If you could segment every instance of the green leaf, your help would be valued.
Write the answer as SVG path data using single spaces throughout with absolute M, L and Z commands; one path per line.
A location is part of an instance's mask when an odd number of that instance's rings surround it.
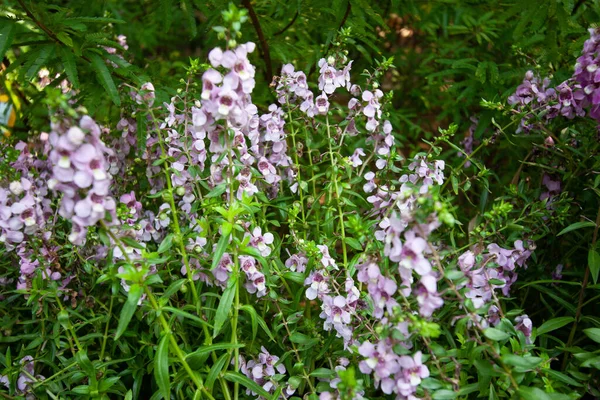
M 65 32 L 60 32 L 56 34 L 56 37 L 63 43 L 69 47 L 73 47 L 73 41 L 69 35 Z
M 228 318 L 229 313 L 231 309 L 234 297 L 237 290 L 237 279 L 232 276 L 229 279 L 228 285 L 222 295 L 215 315 L 214 324 L 213 338 L 218 335 L 223 325 Z
M 507 333 L 495 328 L 488 328 L 484 330 L 484 335 L 488 338 L 495 341 L 499 341 L 507 339 L 511 336 Z
M 547 321 L 542 324 L 537 330 L 537 335 L 544 334 L 553 331 L 562 327 L 574 321 L 574 317 L 557 317 L 559 318 L 554 318 Z
M 200 348 L 186 356 L 186 359 L 192 367 L 200 366 L 202 365 L 198 365 L 203 359 L 207 355 L 215 351 L 220 350 L 226 350 L 245 347 L 245 344 L 221 343 L 198 347 Z
M 455 399 L 458 395 L 458 393 L 451 390 L 446 389 L 442 389 L 434 392 L 432 396 L 432 399 L 437 400 L 446 400 Z
M 169 31 L 172 21 L 173 17 L 172 4 L 172 0 L 160 0 L 159 7 L 159 17 L 163 23 L 164 31 L 165 33 Z
M 345 240 L 346 244 L 347 244 L 355 250 L 360 251 L 364 250 L 361 244 L 357 239 L 349 237 L 346 237 Z
M 542 369 L 542 372 L 546 374 L 555 379 L 567 384 L 577 387 L 582 387 L 583 385 L 576 380 L 569 376 L 561 372 L 550 369 Z
M 186 18 L 190 32 L 192 38 L 196 36 L 197 34 L 196 20 L 194 15 L 194 11 L 192 6 L 189 0 L 181 0 L 181 7 L 182 11 L 186 17 Z
M 557 236 L 560 236 L 564 234 L 578 229 L 591 227 L 595 227 L 595 223 L 587 221 L 584 221 L 580 222 L 574 223 L 563 229 Z
M 180 309 L 168 306 L 164 306 L 163 310 L 170 312 L 174 314 L 194 321 L 202 325 L 208 326 L 210 328 L 214 327 L 211 324 L 199 317 L 189 313 Z M 187 281 L 186 279 L 182 279 L 183 282 Z
M 224 374 L 224 378 L 231 382 L 238 383 L 260 396 L 267 398 L 271 398 L 270 394 L 263 388 L 254 381 L 241 374 L 236 372 L 229 371 Z
M 103 59 L 99 55 L 95 54 L 91 54 L 88 56 L 91 62 L 91 68 L 95 71 L 98 81 L 103 87 L 115 105 L 120 106 L 121 103 L 117 88 L 115 84 L 108 68 Z
M 168 250 L 172 247 L 172 243 L 174 235 L 170 233 L 163 240 L 159 246 L 157 253 L 160 254 Z
M 115 340 L 117 340 L 125 331 L 130 321 L 138 306 L 138 303 L 141 297 L 143 292 L 143 288 L 138 284 L 133 284 L 130 288 L 127 300 L 124 305 L 120 315 L 117 330 L 115 334 Z
M 25 79 L 29 81 L 36 77 L 38 72 L 47 61 L 54 52 L 56 48 L 55 45 L 46 45 L 41 47 L 35 56 L 35 58 L 32 58 L 33 62 L 29 66 L 25 75 Z
M 245 305 L 240 307 L 240 310 L 243 310 L 251 314 L 251 318 L 256 320 L 261 327 L 265 332 L 267 334 L 271 341 L 275 341 L 275 339 L 263 318 L 259 315 L 257 313 L 253 306 L 249 305 Z
M 154 362 L 154 376 L 164 399 L 170 399 L 171 384 L 169 374 L 169 361 L 168 357 L 169 349 L 169 337 L 170 333 L 165 333 L 162 337 L 158 345 Z
M 596 282 L 597 284 L 598 277 L 600 270 L 600 254 L 596 251 L 592 249 L 590 249 L 588 253 L 588 263 L 590 270 L 591 275 L 595 286 Z
M 16 30 L 16 25 L 12 22 L 6 22 L 6 20 L 3 20 L 3 26 L 0 30 L 0 61 L 4 58 L 5 54 L 10 47 L 14 39 Z
M 134 239 L 128 236 L 124 236 L 120 237 L 120 239 L 126 246 L 138 249 L 145 249 L 145 247 L 143 246 Z
M 78 73 L 74 54 L 69 48 L 61 47 L 60 50 L 60 55 L 64 70 L 67 75 L 67 77 L 75 89 L 79 87 Z
M 317 368 L 308 375 L 318 378 L 325 379 L 330 379 L 333 377 L 334 373 L 331 369 L 323 368 Z
M 600 343 L 600 328 L 587 328 L 589 329 L 584 329 L 583 331 L 589 338 L 598 343 Z
M 543 360 L 542 358 L 538 357 L 525 357 L 514 354 L 506 354 L 502 356 L 502 361 L 506 364 L 526 370 L 531 370 L 538 366 Z
M 209 391 L 212 390 L 214 383 L 218 377 L 222 370 L 225 364 L 229 358 L 229 353 L 224 353 L 214 364 L 207 375 L 205 382 L 205 386 Z
M 97 386 L 96 369 L 88 357 L 87 353 L 84 349 L 83 351 L 79 351 L 76 355 L 76 360 L 81 370 L 85 373 L 88 378 L 89 382 L 89 386 L 92 390 L 96 390 Z
M 211 271 L 215 269 L 218 265 L 220 261 L 228 246 L 230 237 L 229 238 L 230 231 L 226 234 L 223 232 L 217 244 L 217 246 L 213 256 L 211 267 Z M 223 225 L 222 230 L 224 230 L 223 227 Z
M 240 310 L 246 311 L 250 316 L 251 320 L 252 336 L 252 340 L 256 340 L 255 339 L 257 335 L 258 327 L 257 314 L 253 307 L 249 305 L 245 305 L 241 307 L 240 306 Z
M 539 388 L 533 387 L 519 387 L 518 392 L 522 399 L 527 400 L 550 400 L 550 396 L 546 392 Z

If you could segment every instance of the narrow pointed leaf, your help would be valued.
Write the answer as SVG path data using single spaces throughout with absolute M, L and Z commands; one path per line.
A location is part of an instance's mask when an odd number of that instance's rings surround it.
M 160 391 L 162 394 L 164 399 L 170 399 L 170 390 L 171 386 L 169 374 L 169 362 L 168 358 L 169 342 L 169 333 L 166 333 L 160 340 L 156 353 L 154 365 L 154 375 Z
M 120 315 L 117 330 L 115 334 L 115 339 L 118 339 L 125 331 L 130 321 L 138 306 L 138 302 L 142 296 L 143 288 L 137 284 L 133 284 L 130 288 L 127 300 L 124 305 Z
M 108 68 L 103 59 L 99 55 L 95 54 L 90 54 L 89 58 L 91 62 L 92 69 L 95 71 L 98 81 L 103 87 L 115 105 L 120 106 L 120 98 L 115 84 Z

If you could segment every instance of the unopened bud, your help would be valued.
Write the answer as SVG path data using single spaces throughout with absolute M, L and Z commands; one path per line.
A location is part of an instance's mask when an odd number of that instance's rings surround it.
M 544 142 L 547 147 L 553 147 L 555 143 L 554 142 L 553 138 L 551 136 L 547 136 Z

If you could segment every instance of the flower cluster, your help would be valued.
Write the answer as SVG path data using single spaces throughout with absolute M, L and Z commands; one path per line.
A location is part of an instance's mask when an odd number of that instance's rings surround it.
M 417 388 L 421 381 L 429 376 L 429 369 L 422 362 L 422 355 L 420 351 L 416 352 L 413 356 L 404 355 L 400 356 L 393 350 L 394 341 L 389 339 L 380 341 L 376 344 L 366 341 L 359 348 L 359 354 L 367 359 L 360 362 L 359 365 L 361 372 L 374 375 L 376 388 L 380 386 L 382 391 L 387 394 L 396 394 L 399 399 L 413 398 Z
M 53 132 L 50 134 L 49 141 L 53 148 L 49 156 L 52 166 L 53 175 L 47 186 L 56 192 L 62 193 L 61 204 L 59 214 L 72 221 L 72 231 L 69 239 L 72 243 L 80 245 L 85 242 L 88 227 L 93 226 L 109 214 L 113 221 L 116 220 L 116 203 L 110 195 L 111 177 L 108 171 L 108 164 L 105 157 L 113 152 L 106 147 L 100 138 L 101 129 L 90 117 L 84 116 L 80 121 L 78 126 L 71 126 L 67 130 L 55 124 Z
M 22 367 L 22 371 L 19 375 L 17 382 L 17 389 L 19 394 L 24 394 L 32 390 L 31 384 L 36 381 L 40 381 L 45 379 L 45 377 L 41 375 L 36 375 L 34 370 L 35 368 L 34 361 L 33 357 L 29 356 L 25 356 L 19 361 Z M 7 389 L 10 388 L 9 376 L 0 375 L 0 381 Z
M 477 267 L 476 262 L 475 254 L 470 250 L 462 254 L 459 258 L 459 266 L 467 278 L 467 282 L 464 284 L 468 289 L 465 296 L 471 300 L 475 308 L 481 308 L 493 298 L 493 291 L 500 288 L 505 296 L 509 295 L 511 285 L 516 281 L 517 277 L 516 266 L 526 268 L 526 260 L 531 256 L 531 250 L 525 249 L 522 241 L 518 240 L 514 242 L 515 249 L 505 249 L 494 243 L 487 246 L 488 253 L 484 255 L 482 265 Z M 492 279 L 496 283 L 491 283 Z
M 240 371 L 260 385 L 268 392 L 271 392 L 275 390 L 277 383 L 273 378 L 276 374 L 285 374 L 286 370 L 285 366 L 279 362 L 279 357 L 270 354 L 267 349 L 263 346 L 257 360 L 251 360 L 247 362 L 240 355 Z M 255 393 L 248 389 L 246 394 L 255 396 L 255 398 L 262 398 Z M 286 392 L 287 396 L 290 396 L 295 391 L 287 387 Z

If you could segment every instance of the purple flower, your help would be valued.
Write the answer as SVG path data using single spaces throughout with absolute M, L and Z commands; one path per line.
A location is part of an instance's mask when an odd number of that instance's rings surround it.
M 331 267 L 336 270 L 338 270 L 337 264 L 336 264 L 334 259 L 329 255 L 329 250 L 327 246 L 325 245 L 317 245 L 317 247 L 321 253 L 322 257 L 320 261 L 324 268 Z
M 285 263 L 285 266 L 292 271 L 302 273 L 306 270 L 306 265 L 307 267 L 308 260 L 304 254 L 304 253 L 293 254 Z
M 515 318 L 515 323 L 518 325 L 515 325 L 515 329 L 521 331 L 525 335 L 527 344 L 532 344 L 531 337 L 533 326 L 531 319 L 525 314 L 522 315 Z

